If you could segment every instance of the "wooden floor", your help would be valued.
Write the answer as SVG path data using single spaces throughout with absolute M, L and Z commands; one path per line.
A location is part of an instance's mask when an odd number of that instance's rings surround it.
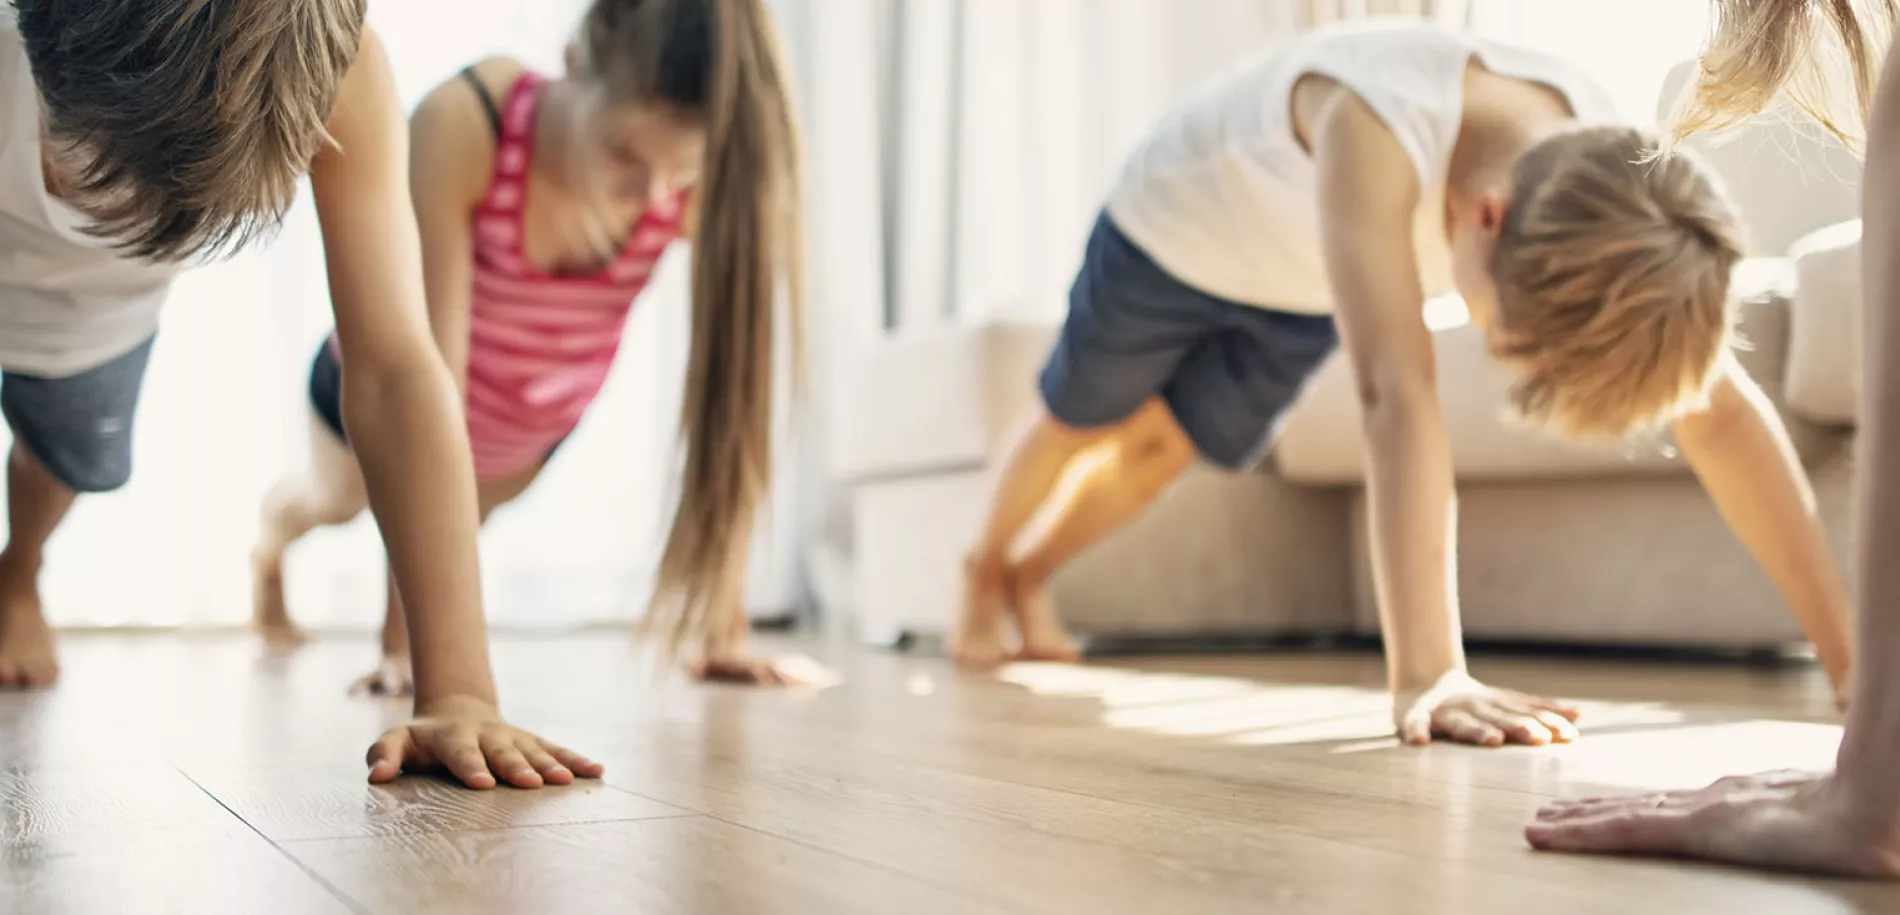
M 1775 913 L 1900 912 L 1900 887 L 1795 879 L 1687 865 L 1570 858 L 1528 852 L 1519 830 L 1547 797 L 1701 783 L 1728 770 L 1828 765 L 1837 738 L 1819 677 L 1809 671 L 1513 659 L 1477 663 L 1479 675 L 1588 700 L 1587 740 L 1561 750 L 1403 749 L 1386 739 L 1375 657 L 1291 654 L 1016 667 L 997 679 L 957 675 L 939 660 L 843 648 L 811 651 L 838 665 L 846 682 L 824 693 L 790 694 L 654 683 L 616 637 L 502 638 L 497 656 L 508 711 L 518 721 L 608 762 L 605 782 L 541 791 L 466 792 L 425 776 L 374 789 L 363 782 L 362 751 L 402 704 L 345 699 L 340 686 L 363 666 L 369 642 L 323 641 L 291 659 L 262 659 L 245 638 L 68 637 L 63 685 L 45 694 L 0 697 L 0 913 L 163 912 L 1200 913 Z

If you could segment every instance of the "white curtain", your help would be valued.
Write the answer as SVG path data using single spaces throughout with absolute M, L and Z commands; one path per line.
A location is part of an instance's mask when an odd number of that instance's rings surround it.
M 826 107 L 852 107 L 855 141 L 813 131 L 819 171 L 848 160 L 856 181 L 826 189 L 852 198 L 849 206 L 832 207 L 814 237 L 843 239 L 860 275 L 840 281 L 878 299 L 865 306 L 883 317 L 875 326 L 899 332 L 948 323 L 1008 318 L 1050 319 L 1061 314 L 1065 291 L 1090 224 L 1126 153 L 1171 102 L 1206 79 L 1310 24 L 1369 15 L 1412 14 L 1565 55 L 1591 69 L 1629 117 L 1648 120 L 1667 68 L 1698 50 L 1706 22 L 1707 4 L 1620 0 L 1581 4 L 1547 0 L 1170 0 L 840 0 L 802 0 L 816 23 L 804 38 L 818 65 L 807 87 L 815 117 Z M 868 254 L 872 255 L 881 276 L 863 276 Z M 866 47 L 882 43 L 882 58 Z
M 237 626 L 249 617 L 248 558 L 262 495 L 276 479 L 307 464 L 309 411 L 305 389 L 310 356 L 331 326 L 317 226 L 306 194 L 272 245 L 182 277 L 166 307 L 135 434 L 135 479 L 119 493 L 83 499 L 50 547 L 44 591 L 50 617 L 58 626 Z M 644 599 L 670 507 L 676 422 L 685 362 L 688 254 L 683 245 L 669 254 L 638 304 L 614 373 L 582 426 L 527 496 L 495 516 L 482 540 L 489 618 L 499 627 L 552 627 L 630 621 Z M 389 49 L 402 97 L 409 106 L 465 64 L 493 54 L 511 54 L 548 73 L 559 73 L 562 50 L 587 0 L 372 0 L 369 18 Z M 314 534 L 292 553 L 287 575 L 295 614 L 309 626 L 365 629 L 380 624 L 384 565 L 368 516 L 350 526 Z M 798 454 L 789 446 L 780 464 L 784 486 L 755 544 L 750 601 L 756 612 L 783 613 L 801 601 L 796 557 Z

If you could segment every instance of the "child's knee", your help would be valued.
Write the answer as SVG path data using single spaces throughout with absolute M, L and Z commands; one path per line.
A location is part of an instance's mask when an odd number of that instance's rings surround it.
M 1195 454 L 1195 446 L 1162 400 L 1156 399 L 1142 409 L 1129 424 L 1122 437 L 1121 446 L 1125 459 L 1150 467 L 1179 469 L 1192 460 Z
M 351 491 L 334 491 L 320 494 L 312 501 L 312 514 L 318 524 L 327 526 L 344 524 L 356 518 L 367 507 L 366 498 L 359 493 Z
M 281 528 L 286 527 L 298 532 L 309 527 L 341 525 L 352 520 L 365 508 L 365 499 L 357 493 L 341 488 L 326 488 L 309 479 L 286 481 L 273 489 L 267 500 L 265 512 L 267 526 Z

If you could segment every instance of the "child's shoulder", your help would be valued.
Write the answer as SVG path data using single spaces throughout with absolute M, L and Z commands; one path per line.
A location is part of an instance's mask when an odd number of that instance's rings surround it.
M 495 154 L 496 136 L 492 112 L 504 103 L 515 82 L 529 68 L 514 58 L 492 57 L 477 62 L 447 78 L 420 101 L 411 118 L 412 158 L 429 166 L 424 172 L 459 197 L 477 197 L 486 187 Z
M 498 102 L 505 98 L 521 75 L 529 70 L 528 66 L 518 59 L 506 56 L 491 56 L 478 61 L 467 68 L 493 99 Z M 461 83 L 467 88 L 467 82 L 464 78 Z
M 517 80 L 529 67 L 515 58 L 497 56 L 482 59 L 445 79 L 426 95 L 416 109 L 416 118 L 436 120 L 469 114 L 482 114 L 486 108 L 481 97 L 485 94 L 489 102 L 498 106 L 505 100 Z

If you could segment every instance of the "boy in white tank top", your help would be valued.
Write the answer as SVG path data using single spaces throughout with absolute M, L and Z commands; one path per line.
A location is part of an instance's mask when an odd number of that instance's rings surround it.
M 507 725 L 497 713 L 477 576 L 475 490 L 469 446 L 455 385 L 431 336 L 415 217 L 409 205 L 405 123 L 383 48 L 364 26 L 364 0 L 12 0 L 0 9 L 0 364 L 0 407 L 16 437 L 6 468 L 9 539 L 0 557 L 0 689 L 47 686 L 58 672 L 52 634 L 41 612 L 37 583 L 43 547 L 79 493 L 113 490 L 130 474 L 130 435 L 146 361 L 169 280 L 185 261 L 238 248 L 276 226 L 308 172 L 322 228 L 339 343 L 347 355 L 342 404 L 396 580 L 408 605 L 416 687 L 415 720 L 386 733 L 370 752 L 371 780 L 390 781 L 406 766 L 446 766 L 469 787 L 533 786 L 599 774 L 599 765 Z
M 1689 157 L 1654 158 L 1655 141 L 1615 120 L 1601 90 L 1557 59 L 1407 21 L 1377 21 L 1313 30 L 1179 104 L 1132 156 L 1088 244 L 1062 335 L 1040 379 L 1046 411 L 1007 463 L 983 538 L 967 558 L 967 598 L 951 647 L 959 662 L 982 668 L 1007 657 L 1070 659 L 1078 653 L 1045 594 L 1045 581 L 1071 557 L 1139 512 L 1197 456 L 1239 470 L 1264 458 L 1281 418 L 1319 365 L 1343 339 L 1364 409 L 1374 570 L 1397 728 L 1407 742 L 1542 743 L 1572 739 L 1575 710 L 1558 702 L 1484 686 L 1466 675 L 1455 590 L 1453 474 L 1422 303 L 1455 287 L 1488 337 L 1492 353 L 1517 375 L 1514 403 L 1525 418 L 1575 438 L 1616 438 L 1667 423 L 1721 511 L 1791 604 L 1839 691 L 1847 681 L 1846 591 L 1812 507 L 1808 483 L 1773 409 L 1728 353 L 1733 320 L 1728 277 L 1743 253 L 1736 216 L 1712 178 Z M 1072 499 L 1018 552 L 1010 549 L 1081 453 L 1097 455 Z M 1019 650 L 1005 647 L 1007 624 L 1020 632 Z

